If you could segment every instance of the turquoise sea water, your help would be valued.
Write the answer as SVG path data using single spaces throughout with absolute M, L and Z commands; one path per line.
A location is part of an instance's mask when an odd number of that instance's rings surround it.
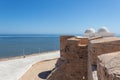
M 7 35 L 3 34 L 5 35 L 0 35 L 0 58 L 9 57 L 18 56 L 31 54 L 45 52 L 50 51 L 59 50 L 60 43 L 59 42 L 59 35 L 34 35 L 36 34 L 32 35 L 28 34 L 30 35 L 23 35 L 25 34 L 21 35 L 13 35 L 15 34 L 9 35 Z

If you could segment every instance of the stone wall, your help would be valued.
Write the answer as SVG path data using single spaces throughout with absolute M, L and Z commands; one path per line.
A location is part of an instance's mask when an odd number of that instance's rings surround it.
M 74 37 L 70 38 L 68 37 L 62 36 L 60 42 L 61 40 L 60 44 L 61 42 L 61 48 L 60 50 L 61 56 L 56 65 L 56 68 L 55 69 L 48 78 L 47 80 L 87 80 L 88 74 L 87 70 L 88 71 L 87 67 L 88 65 L 87 66 L 88 62 L 88 39 L 86 38 L 79 39 Z M 82 41 L 84 42 L 81 42 Z
M 92 69 L 92 56 L 90 51 L 91 49 L 89 47 L 90 42 L 88 45 L 88 72 L 89 76 L 88 74 L 88 80 L 93 80 Z
M 97 70 L 98 76 L 98 80 L 120 80 L 120 52 L 112 52 L 114 53 L 103 54 L 99 56 L 98 57 Z
M 99 37 L 91 39 L 85 38 L 77 38 L 73 36 L 62 36 L 60 39 L 60 57 L 57 62 L 55 68 L 49 76 L 47 80 L 98 80 L 120 80 L 120 52 L 116 52 L 119 51 L 120 51 L 120 38 L 114 37 L 104 37 L 106 38 Z M 94 68 L 97 68 L 97 74 L 93 75 L 94 71 L 96 74 L 96 69 Z M 96 76 L 98 73 L 98 77 Z
M 90 41 L 89 48 L 89 55 L 91 56 L 92 60 L 92 64 L 95 65 L 97 64 L 97 56 L 101 55 L 102 54 L 106 54 L 112 52 L 120 51 L 120 38 L 112 37 L 106 37 L 108 38 L 103 38 L 92 40 Z

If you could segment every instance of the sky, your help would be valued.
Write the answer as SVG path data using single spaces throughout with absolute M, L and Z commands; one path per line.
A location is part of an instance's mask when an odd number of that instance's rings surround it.
M 0 34 L 79 34 L 84 33 L 85 30 L 89 28 L 93 28 L 97 31 L 100 27 L 105 26 L 111 31 L 117 34 L 119 34 L 120 32 L 120 0 L 0 0 Z

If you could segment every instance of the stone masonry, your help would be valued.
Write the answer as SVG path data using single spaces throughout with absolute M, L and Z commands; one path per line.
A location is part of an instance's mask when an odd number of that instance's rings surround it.
M 102 38 L 91 40 L 90 39 L 89 50 L 89 55 L 91 55 L 92 61 L 92 65 L 96 65 L 97 63 L 97 56 L 99 56 L 99 55 L 108 53 L 113 52 L 120 51 L 120 38 L 114 37 L 104 37 L 106 38 Z
M 74 36 L 61 36 L 60 41 L 60 57 L 57 62 L 55 67 L 52 72 L 48 77 L 47 80 L 120 80 L 120 44 L 120 38 L 116 37 L 98 37 L 90 38 L 80 37 L 78 38 Z M 96 73 L 96 68 L 97 68 L 97 72 Z M 94 71 L 95 73 L 93 76 Z M 98 78 L 97 76 L 98 74 Z
M 87 75 L 88 77 L 87 70 L 87 66 L 88 62 L 87 64 L 88 54 L 87 56 L 88 52 L 88 48 L 87 50 L 88 47 L 87 42 L 88 44 L 88 39 L 86 38 L 79 39 L 74 37 L 68 38 L 64 36 L 62 37 L 61 38 L 61 57 L 58 61 L 56 65 L 56 68 L 55 69 L 48 78 L 47 80 L 87 80 Z
M 97 65 L 98 69 L 97 67 L 98 76 L 98 79 L 101 80 L 120 80 L 120 51 L 118 52 L 116 52 L 107 54 L 103 54 L 99 56 L 98 57 L 98 61 Z

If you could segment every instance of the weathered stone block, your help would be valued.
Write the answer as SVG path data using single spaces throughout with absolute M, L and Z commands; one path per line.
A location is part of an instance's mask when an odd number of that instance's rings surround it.
M 103 54 L 99 56 L 98 57 L 97 70 L 98 76 L 98 80 L 120 80 L 120 52 L 115 52 L 107 54 Z

